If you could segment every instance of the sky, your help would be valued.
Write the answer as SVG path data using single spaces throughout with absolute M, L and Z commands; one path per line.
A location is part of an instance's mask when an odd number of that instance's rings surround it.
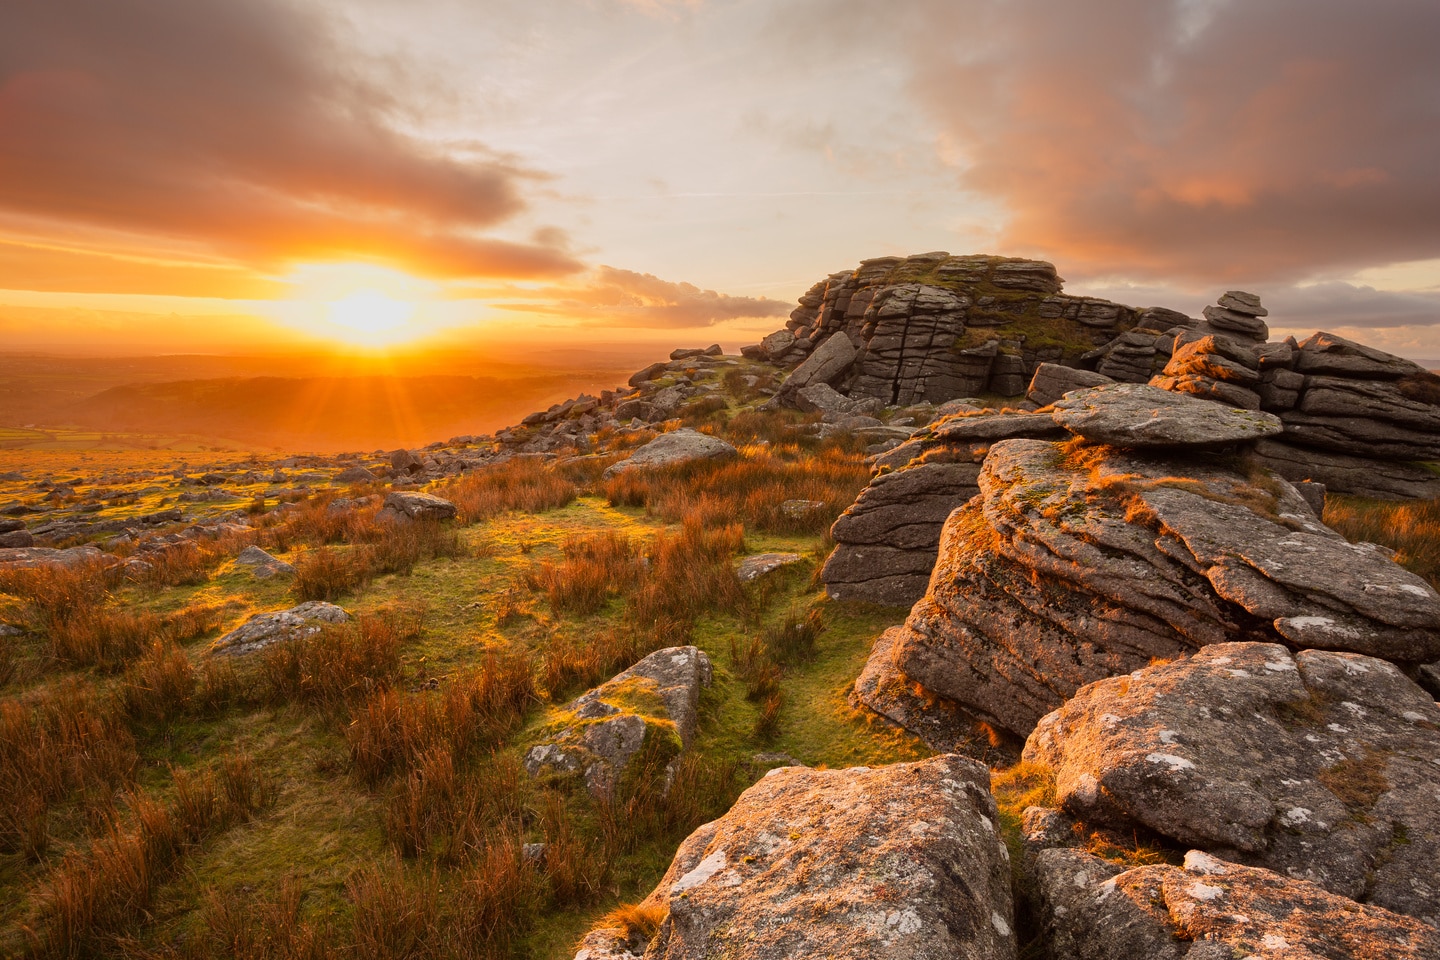
M 1277 334 L 1332 330 L 1440 367 L 1440 4 L 1428 0 L 463 0 L 5 0 L 0 5 L 0 349 L 82 353 L 263 351 L 320 343 L 544 346 L 625 343 L 739 346 L 777 328 L 812 282 L 871 257 L 942 250 L 1042 258 L 1056 263 L 1069 291 L 1197 312 L 1229 288 L 1260 293 Z

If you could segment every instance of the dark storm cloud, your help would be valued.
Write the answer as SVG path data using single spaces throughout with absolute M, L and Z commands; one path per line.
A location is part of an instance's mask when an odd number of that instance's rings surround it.
M 405 108 L 398 97 L 369 77 L 361 60 L 337 41 L 334 25 L 280 0 L 211 3 L 192 0 L 13 0 L 0 9 L 0 212 L 34 230 L 99 231 L 192 244 L 267 267 L 307 259 L 375 258 L 442 275 L 534 276 L 567 272 L 578 267 L 560 247 L 506 242 L 482 235 L 522 208 L 520 188 L 532 174 L 496 156 L 453 157 L 395 130 Z

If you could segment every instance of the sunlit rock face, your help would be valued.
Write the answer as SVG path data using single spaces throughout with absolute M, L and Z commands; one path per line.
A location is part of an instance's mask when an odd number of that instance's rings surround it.
M 583 939 L 576 960 L 608 958 L 779 960 L 785 958 L 864 957 L 911 958 L 956 957 L 995 960 L 1017 956 L 1008 858 L 985 766 L 958 756 L 943 756 L 922 762 L 826 771 L 796 766 L 775 769 L 744 793 L 725 816 L 696 830 L 681 845 L 660 884 L 639 907 L 665 917 L 651 938 L 601 926 Z
M 1440 855 L 1440 808 L 1434 803 L 1435 758 L 1440 755 L 1440 706 L 1392 663 L 1356 654 L 1307 649 L 1296 654 L 1277 644 L 1237 643 L 1210 645 L 1191 657 L 1087 685 L 1062 707 L 1043 718 L 1026 743 L 1024 760 L 1053 769 L 1059 805 L 1086 825 L 1149 833 L 1317 884 L 1332 893 L 1440 925 L 1440 886 L 1433 881 L 1433 864 Z
M 1399 567 L 1382 547 L 1351 543 L 1323 525 L 1294 486 L 1245 462 L 1242 446 L 1192 448 L 1181 443 L 1148 451 L 1085 443 L 1083 436 L 1066 443 L 1014 438 L 991 446 L 978 479 L 979 495 L 949 515 L 928 589 L 890 643 L 882 668 L 958 704 L 978 718 L 1024 737 L 1038 720 L 1086 683 L 1191 653 L 1209 644 L 1245 640 L 1283 643 L 1291 647 L 1345 650 L 1415 665 L 1440 659 L 1440 598 L 1425 581 Z M 1129 434 L 1152 434 L 1154 429 L 1134 424 Z M 1249 429 L 1238 411 L 1237 437 Z M 1082 395 L 1071 393 L 1070 407 L 1082 406 Z M 1174 418 L 1173 411 L 1156 409 L 1155 418 Z

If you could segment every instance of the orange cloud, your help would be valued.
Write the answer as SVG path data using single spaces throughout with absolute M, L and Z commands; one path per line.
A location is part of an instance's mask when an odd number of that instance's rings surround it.
M 67 0 L 55 3 L 25 2 L 8 7 L 0 47 L 0 230 L 13 237 L 20 232 L 85 230 L 127 235 L 129 244 L 182 244 L 267 272 L 303 259 L 377 259 L 430 275 L 533 277 L 557 276 L 580 269 L 557 237 L 543 243 L 515 243 L 485 235 L 523 208 L 523 187 L 540 176 L 503 157 L 476 151 L 458 157 L 396 130 L 404 112 L 398 95 L 362 77 L 357 54 L 339 47 L 331 23 L 295 5 L 274 0 L 213 4 L 179 0 Z M 120 278 L 80 267 L 74 289 L 101 290 Z M 24 287 L 26 276 L 6 273 L 0 287 Z M 57 275 L 65 267 L 58 259 L 47 271 Z
M 829 0 L 788 9 L 789 40 L 803 35 L 807 57 L 828 37 L 827 57 L 882 56 L 910 74 L 908 90 L 930 117 L 964 188 L 1003 205 L 1002 248 L 1054 258 L 1071 277 L 1113 274 L 1194 282 L 1282 281 L 1440 255 L 1440 65 L 1434 46 L 1440 34 L 1440 5 L 1430 0 L 1275 0 L 1265 3 L 1182 0 L 1110 0 L 1065 4 L 1031 0 L 930 0 L 880 5 L 858 0 Z

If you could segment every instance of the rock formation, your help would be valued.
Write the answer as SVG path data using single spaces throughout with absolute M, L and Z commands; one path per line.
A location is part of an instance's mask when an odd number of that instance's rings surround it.
M 629 457 L 614 464 L 606 470 L 605 476 L 609 477 L 634 469 L 667 467 L 702 460 L 720 460 L 734 458 L 739 453 L 734 446 L 721 439 L 701 433 L 689 428 L 682 428 L 660 435 L 633 452 Z
M 582 942 L 576 959 L 699 960 L 720 955 L 741 960 L 842 957 L 926 958 L 930 957 L 1015 958 L 1016 948 L 1007 851 L 999 836 L 998 817 L 985 767 L 962 757 L 944 756 L 918 763 L 824 771 L 800 767 L 776 768 L 744 793 L 725 816 L 696 830 L 683 842 L 663 879 L 642 905 L 666 916 L 648 943 L 606 926 L 592 931 Z
M 1230 960 L 1237 957 L 1271 960 L 1298 958 L 1343 958 L 1347 960 L 1423 960 L 1440 956 L 1440 935 L 1433 927 L 1375 906 L 1362 906 L 1311 883 L 1220 860 L 1197 850 L 1186 855 L 1183 867 L 1156 865 L 1126 869 L 1081 851 L 1056 849 L 1040 852 L 1034 872 L 1041 903 L 1042 939 L 1052 960 L 1114 960 L 1119 957 L 1152 960 Z
M 1440 888 L 1432 867 L 1440 855 L 1440 807 L 1435 801 L 1436 760 L 1440 757 L 1440 705 L 1392 664 L 1371 657 L 1317 650 L 1292 653 L 1276 644 L 1230 643 L 1211 645 L 1185 659 L 1087 685 L 1062 707 L 1042 719 L 1026 743 L 1024 759 L 1053 769 L 1059 802 L 1067 813 L 1081 821 L 1129 831 L 1137 827 L 1170 840 L 1317 884 L 1330 892 L 1440 926 Z
M 593 688 L 560 710 L 545 741 L 530 749 L 523 765 L 531 775 L 581 776 L 590 793 L 601 800 L 610 797 L 617 785 L 636 773 L 634 761 L 649 747 L 649 757 L 666 764 L 691 744 L 695 733 L 700 689 L 712 682 L 712 667 L 708 656 L 693 645 L 657 650 L 597 688 Z
M 956 702 L 981 719 L 1022 736 L 1085 683 L 1194 652 L 1205 645 L 1241 639 L 1285 643 L 1293 647 L 1347 650 L 1415 665 L 1440 659 L 1440 598 L 1425 581 L 1401 569 L 1381 547 L 1351 544 L 1322 524 L 1296 489 L 1284 480 L 1247 468 L 1239 452 L 1227 455 L 1178 447 L 1131 451 L 1085 442 L 1084 432 L 1069 444 L 1021 439 L 1002 441 L 991 447 L 978 477 L 979 496 L 949 515 L 927 594 L 916 604 L 877 668 Z M 1254 435 L 1254 414 L 1236 410 L 1229 418 L 1232 441 Z M 1066 411 L 1085 405 L 1084 394 L 1075 394 L 1053 416 L 1073 430 L 1089 429 Z M 1222 408 L 1173 394 L 1167 404 L 1193 404 L 1198 423 Z M 1141 404 L 1134 417 L 1173 422 L 1174 416 Z M 1160 429 L 1136 422 L 1118 435 L 1149 435 Z M 1228 436 L 1207 430 L 1200 439 L 1210 445 Z M 1116 438 L 1116 424 L 1107 422 L 1097 437 Z M 1101 386 L 1096 394 L 1146 388 Z

